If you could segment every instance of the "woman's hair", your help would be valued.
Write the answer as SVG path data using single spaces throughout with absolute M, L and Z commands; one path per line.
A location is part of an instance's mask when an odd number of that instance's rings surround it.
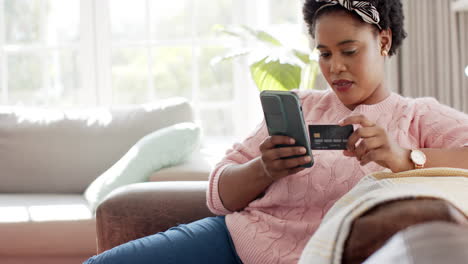
M 403 27 L 404 19 L 402 4 L 400 0 L 366 0 L 376 8 L 380 16 L 379 26 L 383 29 L 391 29 L 392 33 L 392 46 L 389 52 L 389 55 L 394 55 L 396 51 L 401 45 L 403 40 L 407 35 Z M 315 24 L 317 19 L 321 16 L 328 13 L 345 11 L 358 18 L 365 23 L 357 13 L 349 11 L 340 5 L 339 4 L 321 9 L 317 14 L 317 11 L 324 5 L 328 3 L 324 2 L 318 2 L 315 0 L 305 0 L 303 11 L 304 19 L 308 27 L 309 32 L 312 37 L 315 38 Z M 378 31 L 378 26 L 374 25 Z

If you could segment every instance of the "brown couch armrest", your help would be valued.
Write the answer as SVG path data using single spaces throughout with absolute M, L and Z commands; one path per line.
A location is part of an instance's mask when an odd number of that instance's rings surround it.
M 166 230 L 179 224 L 186 223 L 214 215 L 208 209 L 206 205 L 206 198 L 205 194 L 208 185 L 208 181 L 179 181 L 177 182 L 151 182 L 134 184 L 119 188 L 110 194 L 102 204 L 97 208 L 96 217 L 98 252 L 99 253 L 129 241 Z
M 392 201 L 376 206 L 361 216 L 354 220 L 352 227 L 344 248 L 342 264 L 354 264 L 361 263 L 366 260 L 369 256 L 382 247 L 393 235 L 402 230 L 411 226 L 432 221 L 441 221 L 459 224 L 466 221 L 466 217 L 449 203 L 443 200 L 427 198 L 422 198 L 418 199 L 408 199 Z

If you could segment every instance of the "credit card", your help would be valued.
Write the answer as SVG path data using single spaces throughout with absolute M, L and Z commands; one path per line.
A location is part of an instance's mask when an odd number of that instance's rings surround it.
M 342 127 L 338 125 L 308 125 L 311 145 L 311 149 L 320 150 L 345 150 L 347 145 L 349 136 L 355 131 L 352 125 L 348 125 Z

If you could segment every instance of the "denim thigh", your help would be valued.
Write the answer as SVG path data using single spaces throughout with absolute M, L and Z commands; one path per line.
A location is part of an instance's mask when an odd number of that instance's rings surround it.
M 85 264 L 157 264 L 161 263 L 168 264 L 193 263 L 230 263 L 235 264 L 242 263 L 237 255 L 223 216 L 205 218 L 189 224 L 180 225 L 172 228 L 164 232 L 138 239 L 116 247 L 93 257 L 83 263 Z

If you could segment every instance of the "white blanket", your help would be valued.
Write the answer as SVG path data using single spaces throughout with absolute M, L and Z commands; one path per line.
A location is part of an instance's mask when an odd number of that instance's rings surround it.
M 319 227 L 309 241 L 304 249 L 298 264 L 337 264 L 341 263 L 344 245 L 349 233 L 353 220 L 379 204 L 394 200 L 423 197 L 443 199 L 451 203 L 463 213 L 468 216 L 468 170 L 449 168 L 429 168 L 398 173 L 384 172 L 374 173 L 365 177 L 349 192 L 336 202 L 334 206 L 328 211 Z

